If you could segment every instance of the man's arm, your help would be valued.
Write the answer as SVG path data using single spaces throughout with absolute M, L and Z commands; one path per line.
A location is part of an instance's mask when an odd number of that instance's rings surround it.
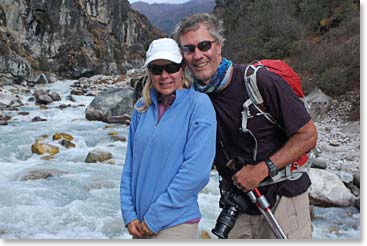
M 316 145 L 317 137 L 317 131 L 312 119 L 303 126 L 299 129 L 291 136 L 283 147 L 273 154 L 270 158 L 273 162 L 279 169 L 283 169 L 287 165 L 292 162 L 297 160 L 305 153 L 311 149 Z M 263 161 L 255 165 L 247 165 L 245 166 L 233 176 L 233 180 L 236 185 L 241 187 L 243 190 L 247 191 L 258 187 L 262 180 L 269 175 L 269 171 L 266 163 Z

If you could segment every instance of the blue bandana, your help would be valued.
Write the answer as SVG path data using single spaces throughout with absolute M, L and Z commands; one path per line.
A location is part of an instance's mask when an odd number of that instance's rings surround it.
M 194 86 L 195 90 L 201 92 L 209 94 L 210 93 L 216 93 L 220 91 L 226 84 L 227 83 L 231 73 L 233 66 L 232 61 L 225 59 L 227 58 L 222 58 L 222 60 L 216 72 L 209 83 L 207 85 L 203 85 L 202 81 L 195 78 L 194 81 Z

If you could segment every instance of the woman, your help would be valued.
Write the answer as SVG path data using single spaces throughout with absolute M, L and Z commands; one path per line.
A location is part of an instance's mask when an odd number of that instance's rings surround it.
M 148 80 L 143 89 L 143 97 L 136 103 L 132 116 L 128 139 L 128 147 L 121 180 L 121 205 L 123 218 L 130 234 L 135 238 L 178 239 L 196 239 L 198 232 L 198 223 L 201 216 L 198 204 L 198 194 L 208 182 L 215 153 L 216 121 L 214 109 L 207 95 L 195 91 L 190 85 L 184 74 L 183 59 L 177 44 L 173 39 L 163 38 L 155 40 L 151 43 L 147 52 L 145 66 L 148 72 Z

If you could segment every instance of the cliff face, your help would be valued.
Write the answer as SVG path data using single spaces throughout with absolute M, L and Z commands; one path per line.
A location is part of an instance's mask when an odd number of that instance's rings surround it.
M 0 81 L 15 79 L 22 79 L 33 80 L 40 72 L 51 72 L 65 78 L 76 78 L 98 74 L 116 74 L 123 73 L 128 69 L 142 64 L 147 46 L 151 40 L 163 35 L 150 24 L 146 17 L 131 9 L 127 0 L 21 0 L 1 0 L 0 5 Z

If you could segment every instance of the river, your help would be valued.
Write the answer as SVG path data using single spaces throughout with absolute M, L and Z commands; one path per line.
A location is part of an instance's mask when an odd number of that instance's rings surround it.
M 27 102 L 31 94 L 25 94 L 19 95 L 25 104 L 19 110 L 30 114 L 22 116 L 15 111 L 2 111 L 12 117 L 8 125 L 0 126 L 0 238 L 5 239 L 127 239 L 131 237 L 126 230 L 121 217 L 119 191 L 120 178 L 126 151 L 126 142 L 113 141 L 108 134 L 116 131 L 119 135 L 127 137 L 128 126 L 114 125 L 96 121 L 89 121 L 85 119 L 85 109 L 94 97 L 74 96 L 76 102 L 72 102 L 67 99 L 70 94 L 70 86 L 76 81 L 59 81 L 52 84 L 42 85 L 47 89 L 58 92 L 63 100 L 49 104 L 47 109 L 42 109 L 33 102 Z M 351 207 L 345 208 L 314 208 L 315 218 L 313 222 L 313 239 L 360 239 L 360 214 L 358 210 Z M 199 225 L 200 231 L 210 232 L 220 211 L 218 204 L 219 197 L 218 186 L 218 176 L 214 170 L 209 183 L 199 195 L 200 208 L 203 216 Z M 50 160 L 44 160 L 41 155 L 33 154 L 30 146 L 43 135 L 47 135 L 43 140 L 60 148 L 60 152 Z M 85 163 L 87 153 L 96 148 L 104 149 L 112 153 L 113 157 L 109 163 Z M 22 181 L 22 177 L 31 170 L 43 170 L 46 169 L 58 170 L 66 172 L 62 175 L 42 179 Z M 65 148 L 56 141 L 52 141 L 52 135 L 58 132 L 63 132 L 72 135 L 75 148 Z M 35 122 L 30 121 L 36 116 L 47 119 L 47 121 Z M 60 104 L 71 105 L 61 110 Z

